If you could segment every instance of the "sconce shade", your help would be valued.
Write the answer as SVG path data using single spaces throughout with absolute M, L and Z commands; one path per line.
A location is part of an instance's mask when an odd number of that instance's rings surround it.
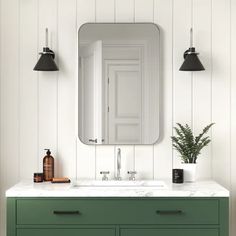
M 38 71 L 57 71 L 59 70 L 54 60 L 55 55 L 54 52 L 47 47 L 44 47 L 40 57 L 38 61 L 33 70 Z
M 198 53 L 195 52 L 195 48 L 194 47 L 190 47 L 187 51 L 185 51 L 184 55 L 184 59 L 185 59 L 179 70 L 182 71 L 200 71 L 205 70 L 205 69 L 200 61 L 198 57 Z

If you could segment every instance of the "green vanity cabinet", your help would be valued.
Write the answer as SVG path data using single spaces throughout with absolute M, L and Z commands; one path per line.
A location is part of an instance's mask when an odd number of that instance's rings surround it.
M 98 228 L 90 229 L 50 229 L 46 228 L 42 229 L 36 228 L 38 229 L 18 229 L 17 232 L 17 236 L 81 236 L 79 235 L 88 236 L 115 236 L 115 229 L 109 228 L 111 229 L 96 229 Z
M 111 197 L 89 197 L 91 198 L 51 197 L 7 197 L 7 236 L 106 236 L 229 236 L 228 231 L 228 198 L 221 198 L 211 197 L 205 198 L 201 197 L 197 198 L 190 197 L 162 198 L 147 197 L 139 198 L 123 197 L 125 198 Z
M 165 236 L 217 236 L 219 235 L 218 230 L 219 229 L 121 229 L 121 233 L 120 231 L 121 236 Z

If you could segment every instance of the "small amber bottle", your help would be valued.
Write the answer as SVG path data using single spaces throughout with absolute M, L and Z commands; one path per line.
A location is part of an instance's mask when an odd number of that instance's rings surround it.
M 44 149 L 47 150 L 46 155 L 43 159 L 43 177 L 44 181 L 52 181 L 52 180 L 54 177 L 54 159 L 51 155 L 51 153 L 50 149 Z

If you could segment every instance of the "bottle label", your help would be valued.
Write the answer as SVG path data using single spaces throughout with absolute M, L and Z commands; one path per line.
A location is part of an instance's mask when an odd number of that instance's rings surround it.
M 54 174 L 53 165 L 51 164 L 45 164 L 43 165 L 44 179 L 46 181 L 51 181 L 54 176 Z

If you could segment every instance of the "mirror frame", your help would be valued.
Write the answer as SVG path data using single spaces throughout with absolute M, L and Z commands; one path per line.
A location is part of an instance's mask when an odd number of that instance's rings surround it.
M 162 93 L 160 88 L 162 84 L 161 71 L 161 63 L 160 61 L 162 57 L 161 54 L 162 50 L 161 49 L 161 41 L 160 34 L 161 36 L 161 31 L 159 27 L 156 23 L 150 22 L 87 22 L 82 24 L 79 28 L 78 33 L 78 49 L 77 53 L 78 63 L 77 78 L 79 81 L 79 65 L 80 61 L 78 57 L 79 56 L 80 46 L 79 42 L 81 29 L 87 25 L 94 24 L 92 25 L 101 24 L 115 24 L 113 25 L 120 24 L 125 24 L 136 25 L 141 24 L 139 25 L 151 24 L 155 26 L 157 30 L 158 34 L 158 39 L 159 39 L 157 43 L 159 51 L 157 54 L 158 61 L 157 65 L 158 69 L 157 73 L 158 79 L 157 85 L 158 85 L 157 91 L 158 93 L 158 100 L 156 104 L 158 113 L 157 117 L 158 119 L 158 131 L 156 132 L 157 136 L 155 141 L 152 143 L 143 143 L 145 144 L 140 143 L 136 144 L 132 143 L 133 144 L 123 143 L 118 144 L 112 143 L 114 144 L 90 143 L 86 143 L 82 141 L 80 135 L 79 118 L 80 114 L 79 113 L 79 84 L 78 82 L 77 91 L 77 114 L 78 133 L 78 137 L 81 143 L 82 143 L 89 146 L 94 145 L 101 145 L 105 146 L 110 145 L 116 146 L 114 145 L 153 145 L 159 142 L 161 138 L 160 136 L 161 132 L 162 129 L 160 125 L 161 123 L 161 113 L 160 115 L 161 107 L 161 101 Z

